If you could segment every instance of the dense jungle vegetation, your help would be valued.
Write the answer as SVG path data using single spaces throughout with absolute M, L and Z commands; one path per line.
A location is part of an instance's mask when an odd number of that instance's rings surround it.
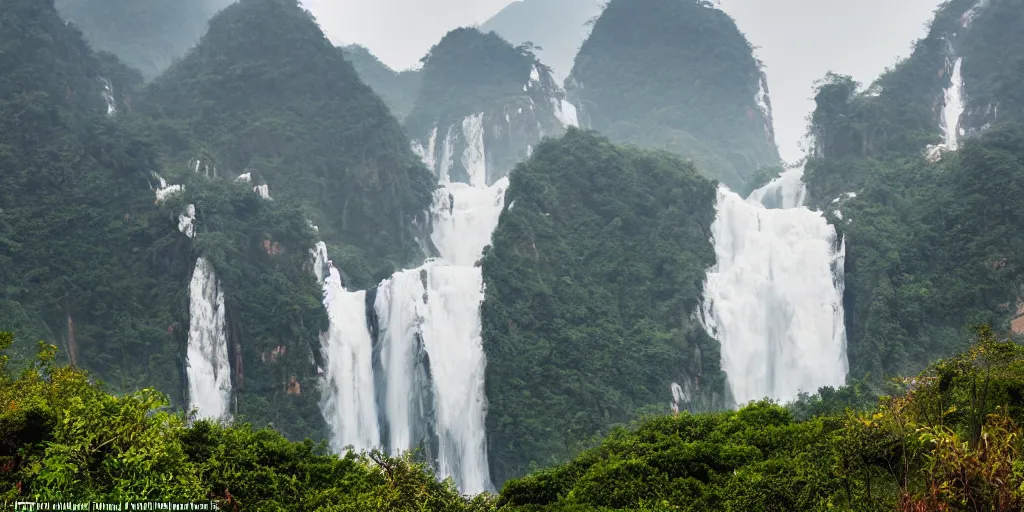
M 615 146 L 598 135 L 572 129 L 562 139 L 541 142 L 531 159 L 513 169 L 502 220 L 482 261 L 486 290 L 482 319 L 487 356 L 488 434 L 493 479 L 498 482 L 524 473 L 534 465 L 546 466 L 566 459 L 615 424 L 626 423 L 646 407 L 671 402 L 670 383 L 693 381 L 703 408 L 723 404 L 712 396 L 725 385 L 718 367 L 718 345 L 690 322 L 688 314 L 699 303 L 705 271 L 715 261 L 709 233 L 714 214 L 715 187 L 689 164 L 669 154 Z
M 744 190 L 749 177 L 762 166 L 775 166 L 780 162 L 770 121 L 754 99 L 758 95 L 761 72 L 751 46 L 730 17 L 707 1 L 641 0 L 611 0 L 607 5 L 580 50 L 566 85 L 572 101 L 581 109 L 585 125 L 606 135 L 613 141 L 666 150 L 693 159 L 701 172 L 738 190 Z
M 541 63 L 527 47 L 515 47 L 493 32 L 485 34 L 473 28 L 460 28 L 451 31 L 421 59 L 424 64 L 421 90 L 416 102 L 406 121 L 406 126 L 410 134 L 418 135 L 428 132 L 433 126 L 445 126 L 471 115 L 497 107 L 501 110 L 510 103 L 510 99 L 525 95 L 524 85 L 529 81 L 532 67 Z
M 332 256 L 354 286 L 366 288 L 421 256 L 409 226 L 428 207 L 435 182 L 411 150 L 402 128 L 387 107 L 359 77 L 340 49 L 330 44 L 310 14 L 294 0 L 244 0 L 224 9 L 210 21 L 210 28 L 196 48 L 145 88 L 145 112 L 163 121 L 163 141 L 179 159 L 202 158 L 230 179 L 250 169 L 269 185 L 275 199 L 304 205 L 323 239 L 332 245 Z
M 55 364 L 55 347 L 41 342 L 37 359 L 22 369 L 11 366 L 6 355 L 1 356 L 0 397 L 4 405 L 0 415 L 0 490 L 7 501 L 29 498 L 39 501 L 195 501 L 215 498 L 225 510 L 326 511 L 482 511 L 490 508 L 487 496 L 471 499 L 461 497 L 450 482 L 438 482 L 429 471 L 405 458 L 388 458 L 378 453 L 327 455 L 324 446 L 309 442 L 291 442 L 271 429 L 256 429 L 246 424 L 228 428 L 207 421 L 191 422 L 180 415 L 167 412 L 168 401 L 152 388 L 118 396 L 110 394 L 80 370 Z M 11 334 L 0 334 L 0 347 L 5 349 L 11 345 Z
M 154 386 L 180 408 L 187 403 L 184 369 L 189 319 L 188 284 L 197 256 L 211 261 L 224 290 L 237 418 L 259 425 L 273 424 L 289 438 L 323 438 L 326 430 L 318 408 L 319 333 L 327 326 L 321 291 L 312 274 L 309 251 L 318 239 L 328 240 L 350 283 L 371 283 L 416 252 L 405 214 L 393 209 L 373 223 L 362 222 L 392 196 L 418 215 L 430 197 L 432 179 L 409 150 L 398 124 L 294 1 L 246 0 L 219 14 L 203 43 L 152 85 L 110 53 L 93 53 L 76 27 L 61 20 L 52 1 L 7 0 L 0 5 L 0 65 L 6 71 L 0 81 L 0 166 L 4 173 L 0 185 L 0 327 L 20 333 L 16 348 L 28 340 L 44 339 L 61 346 L 67 361 L 96 375 L 119 393 Z M 245 62 L 245 40 L 271 37 L 260 29 L 269 21 L 285 25 L 291 42 L 316 52 L 302 72 L 255 58 Z M 196 236 L 192 240 L 178 230 L 178 218 L 190 204 L 196 209 Z M 184 186 L 184 191 L 157 203 L 158 176 Z M 318 139 L 305 133 L 313 119 L 330 119 L 330 131 Z M 307 220 L 327 217 L 323 204 L 340 213 L 315 232 Z M 271 180 L 272 201 L 262 199 L 252 188 Z M 288 194 L 304 186 L 318 190 L 306 202 Z M 226 74 L 216 58 L 235 58 L 238 65 Z M 288 393 L 287 383 L 293 376 L 302 386 L 301 393 Z M 346 121 L 348 111 L 369 124 L 361 128 Z M 270 96 L 287 104 L 256 109 Z M 303 76 L 308 82 L 287 79 L 267 69 Z M 201 94 L 224 99 L 214 109 Z M 164 115 L 164 99 L 174 103 L 174 115 Z M 270 83 L 249 81 L 259 69 Z M 248 170 L 254 183 L 234 181 Z M 331 94 L 330 87 L 345 87 L 346 94 Z M 234 88 L 236 78 L 251 89 Z M 296 86 L 292 95 L 277 87 Z M 224 85 L 227 96 L 211 92 Z M 345 151 L 344 141 L 361 151 Z
M 494 107 L 502 113 L 537 100 L 524 90 L 538 49 L 471 28 L 452 31 L 426 55 L 422 72 L 393 74 L 367 53 L 333 47 L 297 0 L 242 0 L 213 16 L 218 5 L 204 2 L 0 0 L 0 330 L 18 333 L 0 336 L 0 491 L 5 499 L 192 500 L 214 497 L 231 510 L 567 511 L 598 510 L 1021 510 L 1024 488 L 1020 424 L 1024 397 L 1024 350 L 974 323 L 1021 334 L 1024 208 L 1023 0 L 992 0 L 971 19 L 974 0 L 949 0 L 913 53 L 864 91 L 848 77 L 831 73 L 819 84 L 811 126 L 816 148 L 805 167 L 812 207 L 822 209 L 846 239 L 846 315 L 851 371 L 849 387 L 821 390 L 785 407 L 765 402 L 726 412 L 696 413 L 727 408 L 718 347 L 690 318 L 715 255 L 709 241 L 715 191 L 711 176 L 744 190 L 764 180 L 779 157 L 756 101 L 761 66 L 731 19 L 706 1 L 611 0 L 576 60 L 570 81 L 584 121 L 604 135 L 577 130 L 543 142 L 514 170 L 500 225 L 481 263 L 487 288 L 481 321 L 487 358 L 487 437 L 493 480 L 507 484 L 497 496 L 464 497 L 415 462 L 422 453 L 392 459 L 378 453 L 331 455 L 318 443 L 326 431 L 318 406 L 319 335 L 328 322 L 309 262 L 314 242 L 324 239 L 349 288 L 370 288 L 393 271 L 420 263 L 422 231 L 435 180 L 409 149 L 408 134 Z M 234 427 L 194 421 L 177 413 L 187 402 L 184 371 L 189 317 L 188 283 L 197 257 L 210 260 L 224 289 L 236 414 Z M 924 157 L 925 146 L 940 142 L 939 113 L 954 54 L 963 57 L 968 106 L 963 147 L 934 163 Z M 665 417 L 673 382 L 687 390 L 681 414 Z M 197 212 L 195 239 L 178 231 L 179 215 L 191 205 Z M 159 176 L 185 188 L 163 202 L 154 200 Z M 273 201 L 253 193 L 256 184 L 269 184 Z
M 993 2 L 971 19 L 965 15 L 977 2 L 954 0 L 941 7 L 927 37 L 916 44 L 913 55 L 893 68 L 863 92 L 850 77 L 832 74 L 819 84 L 811 129 L 817 148 L 807 164 L 806 179 L 814 207 L 824 209 L 847 240 L 845 305 L 852 377 L 875 379 L 918 371 L 937 357 L 963 350 L 970 338 L 963 326 L 984 321 L 1007 331 L 1022 299 L 1021 218 L 1018 205 L 1024 182 L 1024 118 L 1020 107 L 1013 107 L 1014 95 L 1005 87 L 1006 71 L 1017 70 L 1016 80 L 1024 80 L 1020 59 L 1001 50 L 983 50 L 987 43 L 1019 39 L 1019 31 L 1006 33 L 1008 18 L 1023 23 L 1024 3 L 1010 0 Z M 965 114 L 960 125 L 968 135 L 959 152 L 945 154 L 937 164 L 925 159 L 925 145 L 940 143 L 940 110 L 943 91 L 951 82 L 951 49 L 964 58 L 965 87 L 971 104 L 976 92 L 990 104 L 1000 105 L 997 118 L 983 107 Z M 982 76 L 977 69 L 1007 70 Z M 1005 99 L 993 91 L 1007 91 Z
M 1011 512 L 1024 505 L 1024 465 L 1020 424 L 1024 405 L 1024 349 L 981 328 L 975 344 L 962 354 L 934 363 L 920 376 L 893 384 L 902 391 L 863 408 L 849 407 L 849 394 L 831 392 L 815 398 L 819 409 L 835 411 L 802 420 L 795 419 L 793 411 L 768 402 L 753 403 L 737 411 L 650 417 L 629 428 L 617 428 L 601 443 L 563 465 L 508 482 L 498 496 L 461 497 L 449 482 L 438 482 L 427 469 L 404 458 L 389 458 L 378 453 L 327 455 L 322 445 L 287 441 L 275 431 L 243 425 L 224 427 L 205 421 L 192 422 L 165 409 L 168 402 L 152 389 L 117 396 L 111 395 L 82 371 L 54 363 L 56 347 L 40 343 L 36 361 L 19 369 L 2 356 L 3 371 L 0 375 L 0 489 L 5 500 L 187 501 L 213 498 L 227 510 L 452 511 L 696 511 L 927 510 Z M 0 347 L 10 347 L 11 335 L 1 334 Z

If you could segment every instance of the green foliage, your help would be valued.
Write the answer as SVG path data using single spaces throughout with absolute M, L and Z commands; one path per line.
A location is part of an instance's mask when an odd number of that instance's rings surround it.
M 149 389 L 119 397 L 102 392 L 82 371 L 54 365 L 53 357 L 56 347 L 41 343 L 38 361 L 16 377 L 5 372 L 0 390 L 0 440 L 0 459 L 4 464 L 0 479 L 5 499 L 108 501 L 187 500 L 200 498 L 200 476 L 188 462 L 179 437 L 185 428 L 181 418 L 160 410 L 169 403 L 154 390 Z
M 0 64 L 6 70 L 0 84 L 0 169 L 4 169 L 0 193 L 0 308 L 6 315 L 1 324 L 36 339 L 47 339 L 64 346 L 64 354 L 74 363 L 92 369 L 120 390 L 157 386 L 176 397 L 180 388 L 178 348 L 166 329 L 176 320 L 174 301 L 187 282 L 188 263 L 179 257 L 185 249 L 174 223 L 155 207 L 148 177 L 157 156 L 156 149 L 107 116 L 99 72 L 122 70 L 117 79 L 131 76 L 113 57 L 93 55 L 76 30 L 59 19 L 51 2 L 17 0 L 0 5 Z
M 988 123 L 1009 120 L 1024 122 L 1024 91 L 1020 86 L 1024 81 L 1024 38 L 1020 37 L 1020 28 L 1024 23 L 1024 3 L 1020 0 L 1002 0 L 988 2 L 971 23 L 971 28 L 960 45 L 959 53 L 964 56 L 963 70 L 965 85 L 968 91 L 965 116 L 962 122 L 965 129 L 972 132 L 980 129 Z
M 812 193 L 827 211 L 841 209 L 843 220 L 830 215 L 847 241 L 846 280 L 846 306 L 851 374 L 859 378 L 871 374 L 875 379 L 919 370 L 936 357 L 962 350 L 969 335 L 960 326 L 981 321 L 1005 329 L 1016 310 L 1020 295 L 1021 263 L 1015 255 L 1024 248 L 1018 233 L 1024 222 L 1016 210 L 1024 178 L 1024 132 L 1018 125 L 996 125 L 979 138 L 967 141 L 957 154 L 947 154 L 940 164 L 930 164 L 919 156 L 882 159 L 865 158 L 811 159 L 806 170 Z M 854 199 L 845 198 L 840 192 L 857 191 Z M 840 197 L 835 205 L 827 198 Z
M 503 215 L 482 263 L 487 295 L 482 307 L 483 334 L 487 353 L 488 431 L 492 477 L 497 482 L 522 474 L 535 465 L 543 467 L 567 459 L 613 425 L 626 423 L 654 403 L 664 411 L 671 400 L 671 382 L 694 382 L 701 398 L 693 406 L 711 407 L 725 382 L 718 369 L 718 345 L 688 318 L 700 299 L 705 269 L 714 263 L 709 231 L 713 219 L 714 185 L 698 175 L 691 165 L 670 155 L 614 146 L 604 138 L 573 129 L 563 139 L 543 141 L 530 159 L 514 169 Z
M 286 203 L 265 200 L 252 191 L 252 184 L 208 179 L 194 174 L 185 184 L 185 192 L 174 196 L 167 202 L 166 211 L 182 212 L 187 204 L 194 204 L 198 218 L 194 251 L 212 263 L 224 291 L 235 392 L 240 394 L 238 412 L 242 419 L 259 425 L 274 424 L 279 432 L 292 439 L 326 438 L 326 431 L 318 406 L 317 366 L 309 361 L 320 354 L 319 333 L 327 330 L 328 320 L 320 299 L 322 292 L 310 267 L 310 252 L 316 241 L 316 234 L 306 221 L 307 213 Z M 301 396 L 288 396 L 286 384 L 294 376 L 302 387 Z M 286 353 L 269 360 L 269 355 L 278 346 L 284 347 Z
M 6 500 L 93 501 L 195 501 L 214 497 L 225 510 L 423 512 L 482 512 L 493 509 L 490 496 L 462 497 L 450 482 L 439 482 L 424 466 L 412 463 L 408 457 L 390 458 L 379 453 L 326 455 L 321 444 L 291 442 L 269 429 L 256 430 L 248 425 L 228 427 L 201 420 L 187 425 L 182 416 L 166 412 L 167 400 L 151 389 L 123 396 L 109 395 L 81 371 L 56 365 L 53 360 L 56 347 L 41 344 L 37 362 L 17 376 L 5 371 L 0 377 L 0 491 Z M 12 335 L 0 334 L 0 348 L 10 347 Z
M 410 230 L 413 220 L 428 208 L 435 182 L 410 149 L 402 129 L 381 100 L 362 82 L 341 51 L 326 39 L 311 15 L 293 0 L 242 0 L 212 18 L 209 32 L 185 58 L 173 66 L 146 88 L 147 112 L 165 123 L 165 139 L 178 163 L 200 157 L 229 179 L 250 169 L 269 185 L 276 199 L 306 206 L 323 239 L 331 243 L 352 245 L 365 252 L 365 265 L 399 267 L 417 259 L 420 253 Z M 174 122 L 186 130 L 185 136 L 173 127 Z M 359 282 L 355 286 L 368 287 L 374 283 Z
M 420 95 L 406 121 L 408 132 L 415 134 L 426 133 L 435 125 L 444 126 L 469 115 L 495 107 L 503 108 L 511 98 L 522 95 L 533 65 L 543 66 L 528 49 L 514 47 L 495 33 L 484 34 L 474 28 L 460 28 L 451 31 L 423 57 L 423 74 Z
M 805 177 L 814 206 L 826 210 L 847 241 L 845 299 L 851 375 L 876 381 L 885 377 L 918 371 L 934 359 L 964 349 L 970 334 L 962 325 L 985 322 L 1005 330 L 1022 297 L 1019 260 L 1021 219 L 1016 210 L 1024 171 L 1024 140 L 1012 82 L 1024 83 L 1013 48 L 1023 44 L 1014 21 L 1020 19 L 1021 5 L 1014 1 L 987 2 L 971 20 L 966 14 L 979 2 L 954 0 L 940 6 L 926 38 L 916 43 L 913 55 L 889 70 L 863 93 L 850 77 L 830 74 L 819 85 L 811 127 L 817 151 L 807 163 Z M 952 57 L 962 57 L 968 108 L 959 125 L 971 135 L 957 153 L 946 153 L 938 164 L 924 160 L 925 145 L 940 143 L 940 108 L 944 89 L 951 85 Z M 977 133 L 986 123 L 991 123 L 979 137 Z M 830 212 L 842 211 L 842 219 Z
M 542 511 L 598 510 L 659 510 L 800 511 L 823 510 L 878 511 L 889 510 L 1002 511 L 1019 510 L 1024 496 L 1024 464 L 1020 426 L 1024 402 L 1024 347 L 994 338 L 990 330 L 981 329 L 976 345 L 961 355 L 936 363 L 918 377 L 900 382 L 901 395 L 883 399 L 862 411 L 825 407 L 816 416 L 797 421 L 788 410 L 770 403 L 755 403 L 734 412 L 679 415 L 648 420 L 632 431 L 618 429 L 599 446 L 583 453 L 567 464 L 506 483 L 497 503 L 503 510 Z M 824 392 L 818 403 L 846 402 L 859 391 Z
M 594 25 L 591 35 L 581 47 L 567 85 L 588 126 L 608 135 L 612 140 L 670 151 L 693 159 L 702 172 L 740 190 L 748 176 L 762 166 L 775 166 L 780 160 L 775 144 L 770 121 L 755 101 L 761 78 L 760 66 L 753 56 L 753 49 L 730 17 L 704 0 L 612 0 Z
M 358 45 L 352 45 L 342 48 L 346 59 L 351 62 L 362 81 L 373 89 L 389 107 L 392 113 L 397 119 L 402 120 L 409 114 L 419 93 L 422 79 L 422 72 L 418 70 L 395 71 L 383 63 L 366 48 Z
M 0 191 L 0 327 L 18 330 L 22 336 L 15 345 L 15 358 L 23 362 L 29 354 L 19 352 L 26 339 L 45 339 L 62 347 L 62 357 L 99 377 L 120 393 L 153 387 L 170 396 L 175 406 L 185 405 L 184 371 L 189 319 L 188 282 L 198 255 L 210 260 L 224 286 L 235 389 L 244 394 L 236 410 L 242 418 L 264 425 L 272 422 L 290 438 L 323 437 L 325 429 L 318 408 L 316 365 L 310 363 L 310 353 L 319 354 L 318 333 L 327 326 L 320 290 L 308 265 L 315 235 L 305 220 L 310 216 L 292 201 L 264 201 L 246 184 L 211 179 L 187 169 L 164 168 L 166 147 L 160 145 L 161 136 L 184 133 L 177 126 L 131 113 L 131 95 L 141 84 L 141 76 L 109 54 L 92 54 L 76 29 L 60 20 L 51 2 L 5 2 L 0 10 L 0 45 L 12 50 L 0 54 L 6 73 L 0 84 L 0 168 L 5 169 Z M 186 191 L 156 205 L 154 173 L 180 176 Z M 188 204 L 196 205 L 198 233 L 194 243 L 178 231 L 178 218 Z M 108 116 L 101 76 L 113 81 L 119 109 L 117 116 Z M 287 396 L 284 384 L 294 375 L 304 388 L 302 396 Z M 262 355 L 281 345 L 289 351 L 272 363 L 264 363 Z M 271 256 L 263 249 L 265 240 L 284 252 Z
M 838 428 L 838 422 L 821 419 L 796 423 L 785 409 L 769 403 L 757 403 L 735 412 L 695 415 L 688 413 L 646 421 L 634 431 L 616 430 L 600 446 L 587 451 L 568 464 L 507 483 L 498 502 L 527 510 L 554 511 L 604 507 L 619 510 L 670 510 L 689 511 L 712 510 L 812 510 L 826 503 L 835 485 L 827 471 L 827 436 Z

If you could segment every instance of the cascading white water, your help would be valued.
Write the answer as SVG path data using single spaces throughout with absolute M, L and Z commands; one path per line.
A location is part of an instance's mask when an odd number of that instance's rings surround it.
M 566 100 L 562 99 L 552 98 L 551 101 L 554 108 L 555 115 L 565 128 L 572 127 L 579 127 L 578 113 L 576 107 Z
M 439 439 L 438 472 L 443 477 L 451 476 L 463 492 L 476 493 L 488 490 L 490 486 L 485 439 L 485 359 L 481 334 L 480 308 L 484 289 L 480 267 L 449 265 L 436 263 L 428 267 L 425 321 L 421 329 L 424 348 L 429 358 L 435 405 L 436 432 Z
M 958 57 L 954 63 L 951 78 L 951 84 L 944 92 L 945 102 L 942 115 L 942 130 L 944 138 L 944 146 L 949 150 L 954 151 L 958 150 L 961 133 L 959 121 L 965 109 L 963 93 L 962 57 Z
M 717 264 L 708 271 L 700 317 L 705 329 L 720 342 L 722 362 L 735 402 L 740 405 L 766 397 L 787 401 L 795 399 L 800 392 L 815 393 L 821 386 L 843 386 L 848 369 L 843 304 L 842 300 L 845 244 L 837 245 L 837 234 L 821 214 L 803 207 L 802 168 L 787 171 L 775 181 L 756 191 L 746 200 L 722 186 L 718 190 L 715 220 L 712 229 Z M 767 209 L 762 202 L 774 201 L 781 209 Z
M 108 116 L 113 116 L 117 114 L 116 100 L 112 83 L 108 79 L 101 77 L 100 80 L 103 85 L 104 89 L 102 94 L 107 106 L 107 112 Z
M 489 244 L 491 235 L 496 227 L 503 207 L 505 192 L 510 181 L 504 176 L 489 188 L 478 188 L 460 183 L 446 183 L 435 191 L 431 214 L 433 229 L 431 239 L 443 260 L 456 265 L 473 266 L 480 257 L 485 246 Z
M 455 125 L 451 125 L 448 131 L 442 146 L 442 150 L 441 159 L 439 163 L 438 177 L 441 182 L 445 182 L 449 181 L 451 169 L 453 165 L 455 138 Z
M 425 293 L 421 268 L 399 271 L 378 285 L 374 307 L 378 322 L 381 368 L 384 375 L 383 406 L 388 433 L 387 444 L 392 454 L 398 454 L 415 446 L 420 440 L 420 434 L 428 420 L 428 386 L 420 342 L 420 329 L 423 322 Z
M 372 367 L 372 340 L 366 322 L 365 291 L 350 292 L 343 287 L 340 273 L 328 258 L 327 247 L 323 242 L 319 242 L 313 252 L 315 273 L 324 291 L 323 303 L 328 313 L 330 324 L 329 330 L 320 335 L 322 353 L 325 363 L 320 407 L 326 422 L 331 431 L 331 445 L 335 452 L 340 452 L 347 446 L 352 446 L 357 452 L 380 447 L 380 439 Z
M 467 145 L 461 159 L 463 166 L 469 177 L 469 185 L 480 188 L 486 187 L 487 171 L 484 147 L 484 133 L 483 120 L 484 114 L 482 113 L 466 117 L 462 123 L 463 135 Z
M 231 389 L 231 372 L 226 331 L 224 296 L 212 265 L 205 258 L 199 257 L 196 262 L 190 282 L 189 331 L 186 364 L 189 409 L 196 409 L 197 418 L 230 421 Z M 185 210 L 178 218 L 178 229 L 190 239 L 196 236 L 196 206 L 188 203 Z M 157 204 L 162 203 L 173 195 L 184 192 L 184 185 L 170 185 L 160 176 L 153 173 L 160 186 L 154 191 Z
M 439 184 L 431 207 L 432 241 L 440 256 L 415 269 L 400 271 L 378 286 L 374 308 L 378 319 L 383 392 L 383 411 L 387 429 L 386 444 L 393 454 L 412 448 L 430 437 L 437 440 L 436 467 L 439 477 L 451 477 L 463 492 L 476 493 L 491 489 L 487 459 L 484 424 L 486 405 L 484 382 L 485 357 L 482 343 L 480 309 L 485 294 L 481 269 L 475 266 L 498 223 L 509 181 L 506 176 L 488 187 L 482 113 L 465 118 L 461 124 L 461 134 L 466 146 L 459 158 L 470 183 L 452 183 L 448 172 L 454 159 L 454 125 L 440 147 Z M 428 146 L 418 151 L 426 164 L 431 164 L 435 137 L 432 132 Z
M 190 321 L 187 354 L 187 372 L 189 388 L 189 408 L 196 409 L 199 419 L 230 420 L 231 385 L 225 324 L 224 296 L 213 268 L 206 259 L 199 257 L 190 282 Z
M 483 298 L 482 274 L 479 267 L 453 265 L 441 260 L 433 260 L 418 268 L 399 272 L 378 287 L 375 307 L 381 327 L 381 364 L 386 377 L 385 407 L 389 436 L 388 444 L 394 454 L 410 448 L 418 442 L 425 425 L 432 424 L 438 441 L 437 470 L 441 478 L 451 477 L 463 492 L 478 493 L 491 488 L 488 472 L 484 423 L 486 403 L 484 384 L 485 357 L 482 344 L 479 308 Z M 429 364 L 429 376 L 421 366 L 425 359 Z M 430 412 L 429 398 L 434 406 Z
M 941 116 L 941 124 L 940 128 L 943 135 L 943 140 L 941 144 L 926 146 L 925 156 L 928 161 L 935 163 L 941 160 L 944 152 L 949 151 L 957 151 L 963 134 L 960 128 L 960 120 L 965 110 L 964 85 L 962 71 L 963 58 L 959 57 L 952 63 L 951 82 L 944 92 L 944 104 Z M 947 70 L 950 63 L 947 59 Z

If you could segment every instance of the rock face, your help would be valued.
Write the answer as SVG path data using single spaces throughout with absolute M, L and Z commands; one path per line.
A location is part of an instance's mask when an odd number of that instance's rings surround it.
M 421 93 L 406 122 L 406 129 L 412 140 L 412 148 L 441 181 L 463 182 L 476 186 L 490 185 L 506 175 L 517 162 L 525 160 L 542 137 L 562 135 L 567 127 L 577 125 L 575 110 L 553 78 L 550 70 L 526 47 L 514 47 L 494 33 L 484 34 L 474 29 L 459 29 L 449 33 L 425 58 Z
M 607 134 L 612 141 L 630 143 L 649 148 L 662 149 L 693 159 L 701 172 L 736 189 L 743 188 L 760 167 L 775 167 L 780 160 L 775 144 L 767 79 L 750 45 L 731 18 L 704 0 L 611 0 L 596 22 L 590 35 L 581 48 L 566 86 L 570 101 L 577 106 L 583 126 Z

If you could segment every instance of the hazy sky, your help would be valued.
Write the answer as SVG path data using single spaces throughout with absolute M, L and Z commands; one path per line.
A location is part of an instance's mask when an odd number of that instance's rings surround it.
M 806 132 L 806 118 L 814 106 L 812 98 L 813 83 L 830 71 L 851 75 L 866 86 L 901 57 L 909 56 L 914 41 L 924 36 L 934 10 L 941 0 L 861 0 L 854 2 L 847 0 L 721 0 L 721 7 L 735 18 L 740 29 L 757 49 L 756 54 L 765 63 L 774 113 L 777 140 L 785 160 L 793 161 L 803 156 L 796 146 Z
M 811 99 L 813 82 L 830 70 L 852 75 L 861 82 L 868 83 L 900 57 L 908 55 L 913 41 L 925 35 L 925 25 L 941 0 L 721 0 L 722 8 L 731 14 L 754 45 L 760 47 L 756 54 L 766 63 L 774 109 L 777 139 L 785 159 L 794 160 L 802 156 L 796 144 L 804 135 L 807 115 L 814 106 Z M 510 2 L 506 0 L 303 0 L 335 44 L 359 43 L 367 47 L 386 64 L 397 69 L 405 69 L 415 64 L 449 29 L 483 22 Z
M 322 28 L 335 44 L 345 44 L 358 43 L 370 49 L 374 55 L 393 68 L 401 70 L 417 65 L 419 59 L 451 29 L 482 23 L 509 4 L 511 0 L 301 0 L 308 10 L 314 13 Z

